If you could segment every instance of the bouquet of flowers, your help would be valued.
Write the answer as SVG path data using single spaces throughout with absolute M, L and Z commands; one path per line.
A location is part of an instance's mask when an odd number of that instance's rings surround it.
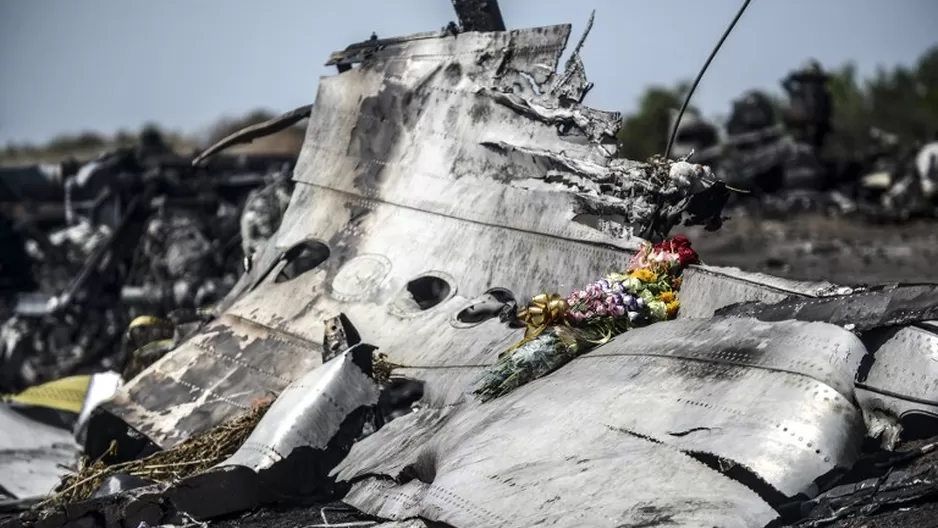
M 688 239 L 680 235 L 654 245 L 646 243 L 631 260 L 625 271 L 613 273 L 563 297 L 557 294 L 542 294 L 534 297 L 529 305 L 519 311 L 518 317 L 526 326 L 525 336 L 521 341 L 501 354 L 497 362 L 488 368 L 478 381 L 474 393 L 484 401 L 498 397 L 534 379 L 544 376 L 578 356 L 630 329 L 674 318 L 680 307 L 676 295 L 680 288 L 682 272 L 687 266 L 701 262 Z

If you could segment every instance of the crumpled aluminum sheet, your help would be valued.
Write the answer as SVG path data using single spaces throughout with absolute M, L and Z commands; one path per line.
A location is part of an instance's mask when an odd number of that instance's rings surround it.
M 50 493 L 66 473 L 67 468 L 76 464 L 79 450 L 70 430 L 57 428 L 29 418 L 4 405 L 0 405 L 0 488 L 17 498 L 43 497 Z
M 698 463 L 676 456 L 678 452 L 710 454 L 738 463 L 787 496 L 811 491 L 814 480 L 835 467 L 853 464 L 863 433 L 863 420 L 853 403 L 852 379 L 865 350 L 855 335 L 828 324 L 795 322 L 767 323 L 742 319 L 672 321 L 630 331 L 550 375 L 484 405 L 469 399 L 461 404 L 429 407 L 395 421 L 357 444 L 335 472 L 339 479 L 358 483 L 345 501 L 368 513 L 397 520 L 415 514 L 459 526 L 501 525 L 509 520 L 519 525 L 571 523 L 573 512 L 583 512 L 580 525 L 642 522 L 643 508 L 672 515 L 678 525 L 763 526 L 745 517 L 760 510 L 733 483 Z M 422 378 L 433 388 L 461 382 L 462 390 L 481 370 L 463 369 L 402 370 Z
M 402 38 L 378 50 L 358 68 L 321 80 L 294 178 L 298 184 L 277 234 L 254 255 L 251 269 L 222 304 L 227 310 L 206 332 L 170 353 L 124 387 L 107 409 L 166 449 L 237 414 L 257 399 L 279 391 L 314 365 L 321 352 L 324 320 L 342 312 L 360 329 L 364 340 L 377 346 L 391 362 L 422 367 L 482 367 L 518 338 L 517 332 L 493 319 L 474 325 L 460 324 L 454 317 L 476 297 L 496 286 L 511 290 L 520 302 L 544 290 L 569 291 L 626 264 L 642 240 L 601 231 L 573 220 L 582 210 L 619 199 L 577 193 L 561 185 L 532 191 L 523 185 L 556 169 L 588 179 L 606 178 L 636 186 L 646 176 L 639 164 L 614 158 L 605 145 L 569 143 L 557 134 L 558 117 L 524 115 L 486 95 L 485 89 L 513 87 L 514 93 L 549 108 L 557 91 L 555 68 L 570 32 L 567 25 L 507 32 L 424 35 L 410 40 Z M 280 255 L 307 240 L 326 244 L 331 256 L 318 267 L 286 282 L 274 281 L 285 264 Z M 408 282 L 424 275 L 445 281 L 449 288 L 434 307 L 415 311 L 400 302 Z M 602 131 L 619 117 L 573 104 L 568 109 L 576 122 Z M 444 389 L 429 397 L 453 404 L 466 396 Z
M 256 471 L 266 469 L 275 463 L 285 459 L 296 447 L 309 447 L 323 450 L 339 430 L 346 417 L 359 407 L 376 405 L 379 394 L 378 385 L 352 361 L 358 351 L 361 359 L 370 363 L 373 346 L 357 345 L 319 367 L 314 369 L 288 386 L 271 406 L 250 435 L 236 452 L 219 466 L 244 466 Z

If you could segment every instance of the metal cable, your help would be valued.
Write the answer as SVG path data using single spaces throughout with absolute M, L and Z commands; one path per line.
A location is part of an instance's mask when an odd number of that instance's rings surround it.
M 712 61 L 733 29 L 740 18 L 752 0 L 745 0 L 741 6 L 733 19 L 714 48 L 698 74 L 683 102 L 670 134 L 665 153 L 665 158 L 670 158 L 671 152 L 681 120 L 697 87 Z

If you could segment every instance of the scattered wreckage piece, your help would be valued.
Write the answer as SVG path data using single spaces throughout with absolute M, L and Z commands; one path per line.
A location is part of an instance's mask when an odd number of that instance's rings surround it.
M 770 304 L 758 303 L 744 303 L 725 307 L 717 311 L 715 315 L 752 317 L 765 321 L 797 320 L 808 321 L 823 321 L 861 331 L 938 319 L 938 284 L 894 284 L 889 285 L 857 288 L 855 292 L 815 299 L 793 298 Z
M 787 496 L 811 492 L 813 481 L 838 467 L 848 467 L 857 459 L 864 421 L 853 403 L 852 377 L 866 351 L 855 336 L 832 325 L 799 322 L 763 323 L 740 319 L 672 321 L 632 330 L 548 375 L 490 402 L 426 403 L 419 411 L 398 419 L 356 444 L 335 473 L 353 486 L 345 501 L 371 515 L 398 520 L 417 515 L 456 526 L 559 524 L 570 522 L 569 512 L 578 511 L 584 526 L 610 518 L 625 523 L 643 522 L 643 508 L 668 513 L 675 522 L 708 525 L 734 525 L 751 515 L 753 504 L 728 504 L 723 493 L 706 494 L 705 487 L 717 484 L 709 474 L 708 462 L 747 474 L 741 478 L 768 506 L 776 506 Z M 675 490 L 667 478 L 644 472 L 642 463 L 667 464 L 657 457 L 680 451 L 698 463 L 672 461 L 689 473 Z M 402 369 L 396 372 L 423 379 L 429 387 L 456 380 L 443 369 Z M 626 471 L 643 492 L 614 492 Z M 686 494 L 695 496 L 691 510 L 682 507 Z M 691 482 L 707 484 L 698 490 Z
M 668 164 L 651 165 L 614 159 L 608 144 L 567 142 L 558 132 L 556 121 L 533 118 L 486 95 L 485 89 L 509 92 L 545 107 L 556 107 L 557 63 L 569 35 L 569 25 L 506 32 L 423 35 L 383 42 L 357 68 L 321 80 L 294 178 L 297 186 L 278 232 L 252 259 L 251 267 L 220 306 L 228 310 L 202 335 L 179 347 L 134 380 L 106 409 L 165 448 L 218 423 L 268 391 L 277 392 L 320 359 L 325 319 L 344 312 L 352 321 L 381 321 L 380 325 L 360 328 L 364 338 L 386 352 L 390 363 L 425 366 L 484 366 L 494 350 L 505 349 L 516 332 L 496 320 L 460 321 L 460 314 L 494 286 L 509 292 L 506 301 L 533 296 L 547 284 L 566 289 L 627 262 L 642 240 L 629 233 L 630 223 L 638 234 L 665 233 L 677 220 L 660 212 L 673 213 L 700 186 L 696 169 L 672 182 Z M 584 193 L 568 186 L 543 181 L 552 170 L 609 185 L 604 194 Z M 614 218 L 608 210 L 620 211 L 618 228 L 597 229 L 577 220 L 578 213 Z M 427 387 L 429 398 L 444 402 L 463 398 L 457 383 Z M 572 107 L 585 115 L 606 116 L 580 126 L 602 130 L 614 115 Z M 283 273 L 305 255 L 307 259 L 297 272 Z M 564 93 L 581 92 L 586 86 L 567 86 Z M 446 357 L 435 357 L 436 350 L 449 350 Z
M 65 471 L 61 466 L 68 466 L 74 463 L 79 452 L 79 447 L 70 431 L 66 429 L 49 425 L 38 419 L 31 418 L 5 405 L 0 405 L 0 498 L 4 492 L 18 499 L 29 499 L 45 496 L 54 488 Z
M 903 452 L 894 453 L 892 459 L 871 461 L 875 469 L 869 477 L 842 484 L 800 505 L 801 519 L 790 525 L 799 528 L 837 528 L 927 526 L 935 526 L 938 506 L 934 499 L 938 492 L 938 454 L 935 443 L 914 445 Z
M 735 313 L 747 315 L 770 308 L 776 312 L 765 312 L 773 319 L 805 318 L 824 321 L 833 320 L 843 326 L 854 325 L 869 353 L 857 375 L 855 387 L 857 401 L 863 411 L 872 437 L 882 436 L 884 446 L 890 450 L 900 438 L 913 439 L 931 435 L 938 420 L 938 386 L 933 380 L 938 379 L 938 324 L 929 320 L 935 305 L 928 295 L 935 287 L 928 285 L 915 285 L 873 290 L 877 301 L 870 303 L 869 290 L 819 282 L 793 281 L 735 269 L 709 266 L 694 266 L 685 271 L 684 282 L 680 293 L 681 307 L 679 318 L 707 318 L 717 313 Z M 807 301 L 830 307 L 823 313 L 798 312 Z M 906 302 L 914 302 L 921 308 L 913 314 Z M 857 305 L 855 295 L 863 295 Z
M 288 177 L 294 161 L 276 156 L 218 157 L 204 167 L 193 168 L 188 161 L 167 151 L 149 152 L 120 148 L 78 167 L 62 163 L 55 177 L 42 180 L 44 187 L 16 185 L 21 175 L 0 173 L 0 188 L 12 182 L 13 195 L 0 192 L 0 202 L 16 199 L 29 201 L 58 200 L 62 210 L 57 218 L 39 219 L 29 209 L 14 219 L 0 221 L 0 236 L 21 248 L 11 248 L 15 273 L 24 272 L 17 281 L 2 281 L 0 295 L 0 345 L 2 362 L 0 392 L 16 392 L 25 387 L 75 374 L 104 370 L 124 370 L 132 361 L 127 356 L 135 349 L 122 346 L 121 333 L 137 315 L 166 315 L 177 309 L 190 309 L 217 301 L 231 288 L 242 271 L 240 254 L 263 243 L 277 227 L 293 186 Z M 16 193 L 27 191 L 34 193 L 23 197 Z

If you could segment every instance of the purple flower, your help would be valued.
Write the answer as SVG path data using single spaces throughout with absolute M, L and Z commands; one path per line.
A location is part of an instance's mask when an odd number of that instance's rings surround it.
M 606 308 L 603 302 L 598 300 L 594 300 L 590 305 L 590 311 L 594 312 L 597 316 L 602 316 L 606 315 Z
M 579 323 L 583 322 L 586 317 L 582 312 L 577 312 L 573 311 L 575 312 L 568 312 L 568 317 L 575 323 Z
M 601 291 L 605 293 L 609 293 L 612 289 L 612 285 L 608 280 L 604 279 L 599 279 L 595 284 L 599 287 Z
M 603 294 L 601 287 L 595 283 L 591 283 L 586 290 L 587 296 L 592 299 L 598 298 L 602 296 Z
M 628 314 L 629 319 L 631 322 L 635 322 L 640 316 L 639 312 L 631 311 L 629 311 Z
M 626 292 L 627 291 L 625 286 L 621 281 L 617 281 L 613 283 L 612 288 L 614 292 L 621 294 Z
M 617 317 L 621 317 L 626 313 L 626 309 L 625 307 L 620 305 L 617 305 L 612 308 L 611 313 L 613 316 Z

